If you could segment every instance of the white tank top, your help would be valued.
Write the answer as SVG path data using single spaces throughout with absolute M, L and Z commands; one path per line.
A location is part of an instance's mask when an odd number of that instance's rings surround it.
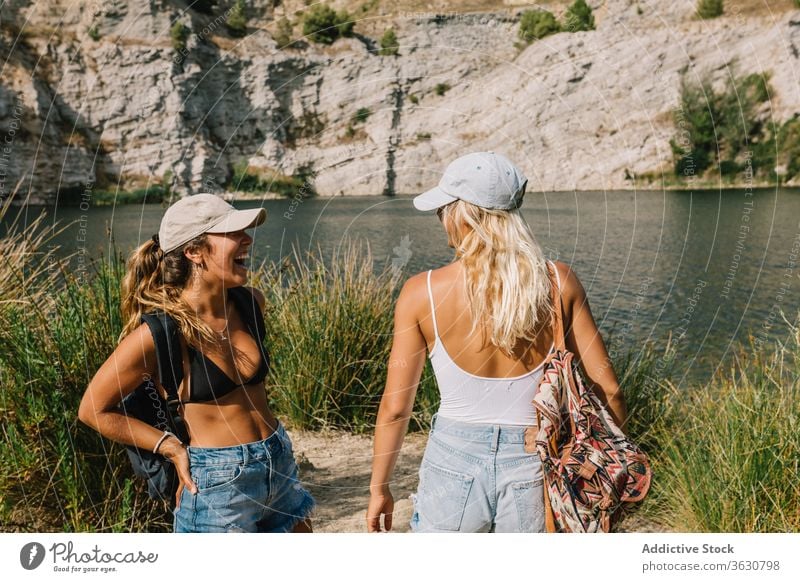
M 499 378 L 476 376 L 460 368 L 452 359 L 445 348 L 439 336 L 435 313 L 435 306 L 430 281 L 431 271 L 427 273 L 427 285 L 435 337 L 434 344 L 429 356 L 440 392 L 441 400 L 437 415 L 450 419 L 473 423 L 536 426 L 536 416 L 532 401 L 543 373 L 544 361 L 535 369 L 516 377 Z M 554 264 L 550 261 L 556 274 L 559 294 L 560 292 L 560 277 Z M 548 354 L 552 353 L 555 347 L 555 341 Z

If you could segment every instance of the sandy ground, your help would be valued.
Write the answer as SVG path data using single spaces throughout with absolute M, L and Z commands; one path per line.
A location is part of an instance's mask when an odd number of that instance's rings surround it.
M 300 477 L 304 485 L 316 498 L 318 506 L 313 518 L 313 529 L 318 532 L 366 532 L 365 514 L 369 497 L 369 487 L 372 453 L 372 438 L 338 431 L 312 432 L 289 430 L 300 472 Z M 406 436 L 393 477 L 392 491 L 395 501 L 393 532 L 408 532 L 412 506 L 409 495 L 417 490 L 418 473 L 428 434 L 420 433 L 411 433 Z M 667 530 L 635 514 L 620 522 L 616 532 L 662 532 Z
M 366 532 L 366 510 L 369 498 L 369 487 L 372 457 L 372 438 L 346 432 L 330 431 L 312 432 L 289 430 L 302 482 L 317 500 L 317 508 L 313 518 L 314 532 Z M 411 433 L 406 436 L 393 476 L 392 492 L 395 502 L 393 532 L 408 532 L 413 507 L 408 496 L 417 490 L 418 472 L 428 435 L 419 433 Z

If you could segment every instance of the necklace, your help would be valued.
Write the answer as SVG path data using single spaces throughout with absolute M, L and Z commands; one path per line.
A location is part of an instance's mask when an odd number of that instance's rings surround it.
M 218 331 L 214 330 L 220 337 L 220 341 L 224 341 L 228 340 L 226 333 L 228 329 L 229 323 L 230 320 L 228 310 L 229 312 L 230 308 L 226 311 L 226 321 L 225 325 L 222 329 Z

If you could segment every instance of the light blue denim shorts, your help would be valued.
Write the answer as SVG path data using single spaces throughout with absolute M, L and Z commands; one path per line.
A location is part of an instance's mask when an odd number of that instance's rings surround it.
M 280 422 L 277 429 L 265 440 L 227 447 L 214 448 L 188 447 L 191 476 L 199 492 L 195 494 L 184 488 L 178 505 L 173 512 L 174 517 L 173 530 L 177 533 L 195 532 L 201 533 L 248 532 L 288 532 L 309 515 L 315 504 L 314 499 L 298 480 L 298 471 L 293 455 L 291 440 Z
M 543 497 L 543 469 L 537 452 L 529 453 L 524 451 L 524 434 L 526 427 L 457 422 L 436 415 L 433 419 L 431 430 L 419 472 L 419 486 L 416 494 L 411 496 L 415 508 L 410 525 L 413 532 L 545 532 L 545 509 Z

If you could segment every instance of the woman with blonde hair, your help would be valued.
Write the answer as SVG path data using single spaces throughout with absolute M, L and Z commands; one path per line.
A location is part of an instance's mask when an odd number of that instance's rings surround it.
M 394 503 L 389 484 L 409 421 L 427 350 L 441 395 L 441 404 L 434 418 L 420 469 L 410 529 L 419 532 L 545 532 L 542 464 L 536 452 L 525 452 L 525 431 L 537 423 L 532 402 L 547 358 L 554 350 L 554 312 L 551 292 L 561 293 L 567 347 L 579 357 L 588 379 L 620 427 L 628 414 L 617 379 L 578 278 L 565 263 L 547 261 L 519 210 L 528 181 L 519 169 L 504 156 L 491 152 L 479 152 L 460 157 L 448 166 L 438 186 L 414 199 L 417 210 L 436 210 L 456 259 L 447 266 L 411 277 L 403 287 L 396 304 L 393 341 L 386 384 L 377 417 L 367 528 L 372 532 L 391 529 Z
M 175 466 L 179 480 L 173 526 L 175 532 L 309 532 L 313 498 L 299 483 L 290 438 L 268 407 L 264 381 L 270 366 L 264 346 L 264 296 L 256 289 L 244 286 L 248 279 L 247 262 L 253 238 L 245 231 L 264 222 L 265 209 L 237 210 L 213 194 L 198 194 L 181 199 L 166 210 L 158 234 L 137 248 L 129 259 L 122 292 L 123 331 L 118 346 L 93 377 L 80 403 L 79 419 L 110 439 L 167 457 Z M 142 316 L 158 312 L 170 318 L 178 332 L 184 374 L 177 393 L 189 443 L 123 412 L 118 404 L 147 378 L 157 378 L 157 390 L 167 399 L 158 364 L 156 340 Z

